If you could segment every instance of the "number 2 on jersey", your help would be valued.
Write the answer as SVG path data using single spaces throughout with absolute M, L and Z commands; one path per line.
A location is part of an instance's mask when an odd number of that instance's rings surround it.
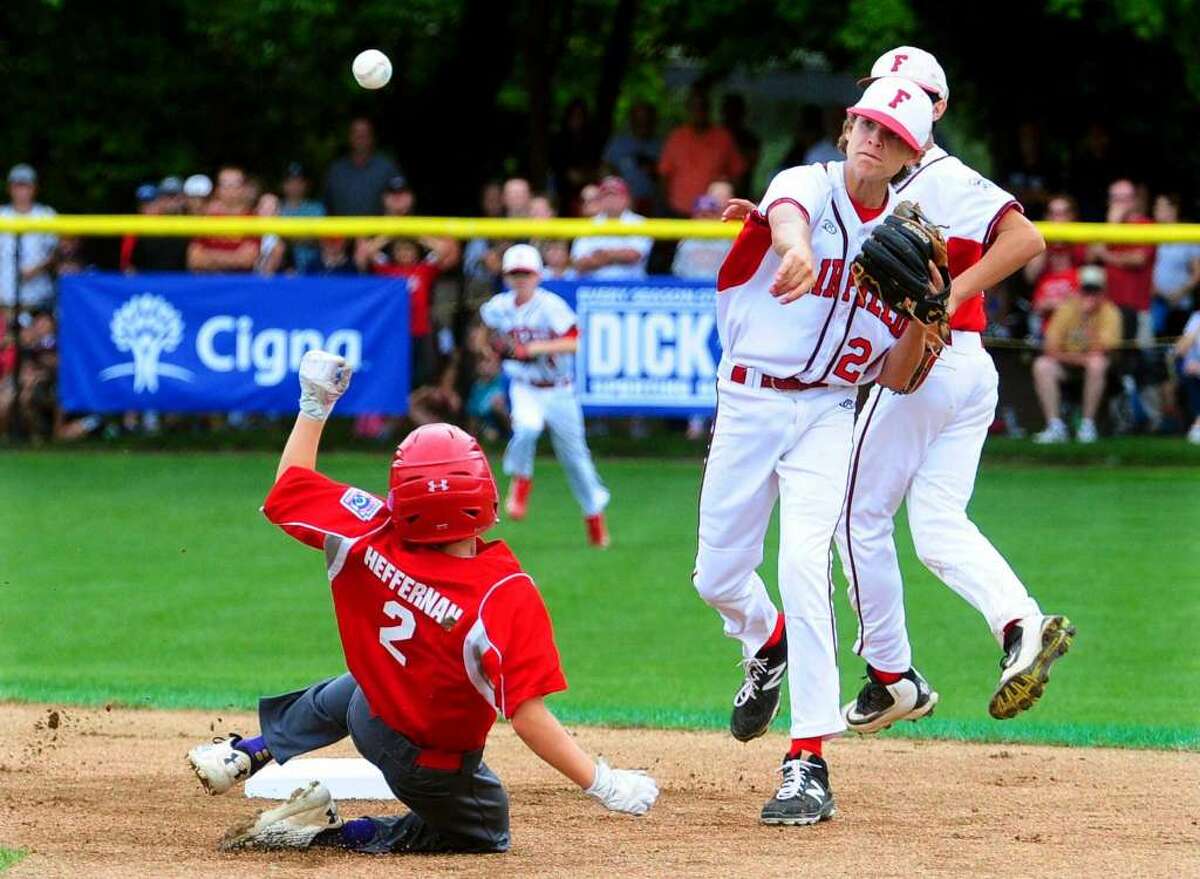
M 847 347 L 854 350 L 848 351 L 839 361 L 833 372 L 837 376 L 851 384 L 855 384 L 862 376 L 862 366 L 870 359 L 872 348 L 870 341 L 863 337 L 857 337 L 847 342 Z M 860 367 L 856 372 L 852 372 L 851 367 Z
M 404 667 L 407 663 L 407 657 L 395 646 L 395 642 L 410 640 L 415 633 L 416 623 L 413 613 L 407 608 L 395 601 L 388 601 L 384 606 L 383 611 L 389 619 L 401 621 L 400 625 L 381 627 L 379 631 L 379 640 L 386 650 Z

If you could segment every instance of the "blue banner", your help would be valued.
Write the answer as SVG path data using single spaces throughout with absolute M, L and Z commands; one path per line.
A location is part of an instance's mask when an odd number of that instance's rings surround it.
M 635 281 L 546 280 L 542 285 L 566 299 L 577 311 L 581 345 L 575 360 L 577 390 L 586 412 L 597 415 L 671 415 L 711 414 L 716 402 L 715 384 L 720 348 L 716 326 L 715 283 L 662 277 L 653 277 Z
M 59 285 L 59 396 L 65 411 L 104 412 L 136 410 L 287 413 L 297 409 L 299 361 L 306 350 L 323 349 L 345 356 L 356 372 L 350 388 L 338 405 L 338 414 L 401 414 L 406 411 L 410 377 L 409 306 L 406 281 L 394 278 L 265 278 L 249 275 L 117 274 L 91 273 L 61 278 Z

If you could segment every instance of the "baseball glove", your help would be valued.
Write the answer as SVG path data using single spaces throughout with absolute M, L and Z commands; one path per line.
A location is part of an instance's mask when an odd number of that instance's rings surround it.
M 937 324 L 945 321 L 950 284 L 946 243 L 939 229 L 925 217 L 917 204 L 905 200 L 879 225 L 872 231 L 852 265 L 852 275 L 857 288 L 874 294 L 892 309 L 924 324 Z M 933 289 L 930 267 L 932 262 L 941 280 L 940 290 Z
M 528 362 L 534 359 L 529 353 L 526 347 L 511 336 L 492 335 L 492 349 L 503 359 L 509 359 L 521 362 Z

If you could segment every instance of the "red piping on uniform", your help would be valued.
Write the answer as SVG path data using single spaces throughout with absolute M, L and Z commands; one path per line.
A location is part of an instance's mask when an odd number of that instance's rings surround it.
M 899 194 L 924 171 L 933 165 L 945 159 L 950 158 L 950 154 L 946 154 L 930 161 L 926 164 L 922 165 L 900 184 L 895 191 Z
M 763 215 L 765 219 L 769 219 L 769 215 L 771 210 L 778 205 L 785 203 L 793 205 L 803 213 L 805 222 L 811 224 L 810 216 L 808 211 L 798 200 L 788 197 L 782 197 L 776 199 L 769 205 Z
M 820 382 L 825 381 L 836 362 L 840 353 L 845 345 L 861 299 L 856 287 L 850 311 L 845 323 L 845 329 L 842 340 L 835 350 L 828 364 L 818 380 Z M 840 225 L 841 219 L 835 205 L 830 201 Z M 835 305 L 840 297 L 835 295 L 834 299 Z M 845 263 L 845 251 L 842 258 Z M 845 267 L 848 272 L 849 267 Z
M 994 241 L 998 225 L 1003 217 L 1011 210 L 1016 210 L 1023 214 L 1024 212 L 1023 208 L 1017 200 L 1013 199 L 1004 204 L 988 224 L 982 244 L 984 254 Z

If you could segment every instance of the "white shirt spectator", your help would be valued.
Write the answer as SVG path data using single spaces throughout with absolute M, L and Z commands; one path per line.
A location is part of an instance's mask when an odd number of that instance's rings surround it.
M 608 235 L 583 237 L 576 239 L 571 249 L 571 260 L 575 262 L 600 250 L 629 249 L 637 250 L 641 258 L 636 262 L 625 264 L 611 264 L 589 272 L 580 272 L 581 276 L 593 279 L 615 280 L 622 279 L 641 279 L 645 277 L 647 264 L 654 241 L 649 237 Z M 646 218 L 626 208 L 617 218 L 622 223 L 635 224 L 644 222 Z M 595 222 L 608 221 L 608 215 L 601 213 L 594 217 Z
M 715 281 L 720 267 L 732 246 L 732 240 L 706 239 L 685 239 L 678 245 L 672 264 L 672 274 L 678 278 L 697 280 L 710 280 Z
M 1192 344 L 1183 355 L 1184 364 L 1200 364 L 1200 309 L 1191 315 L 1184 329 L 1183 333 L 1184 337 L 1195 332 L 1197 334 Z
M 57 235 L 37 232 L 21 234 L 21 268 L 25 269 L 45 262 L 53 255 L 58 243 Z M 10 234 L 0 235 L 0 305 L 12 305 L 15 301 L 15 276 L 14 259 L 16 247 L 15 235 Z M 49 271 L 42 271 L 29 280 L 22 280 L 20 289 L 22 306 L 40 306 L 50 302 L 54 295 L 54 283 Z M 51 208 L 36 202 L 27 214 L 19 214 L 10 203 L 0 208 L 0 216 L 7 217 L 21 216 L 36 217 L 52 217 L 57 213 Z
M 1158 245 L 1153 271 L 1153 289 L 1160 295 L 1170 294 L 1187 284 L 1191 277 L 1191 264 L 1200 258 L 1200 245 L 1184 243 Z

